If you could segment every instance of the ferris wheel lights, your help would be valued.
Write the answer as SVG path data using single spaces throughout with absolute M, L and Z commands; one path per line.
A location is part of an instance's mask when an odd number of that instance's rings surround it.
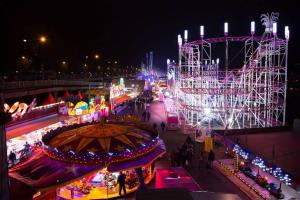
M 219 58 L 217 58 L 216 63 L 219 64 Z
M 233 118 L 231 117 L 229 118 L 228 119 L 228 123 L 232 123 L 233 122 Z
M 228 23 L 226 21 L 224 24 L 224 35 L 227 36 L 228 34 Z
M 214 60 L 212 60 L 212 64 L 215 64 Z
M 185 30 L 184 33 L 184 39 L 186 43 L 188 39 L 188 30 Z
M 277 23 L 275 22 L 274 21 L 272 29 L 274 37 L 275 36 L 277 35 Z
M 288 40 L 289 40 L 289 27 L 287 26 L 285 26 L 285 39 Z
M 170 59 L 167 59 L 167 63 L 169 66 L 170 62 Z
M 251 35 L 254 35 L 255 33 L 255 21 L 251 21 Z
M 200 27 L 200 36 L 202 40 L 204 36 L 204 26 L 202 24 Z

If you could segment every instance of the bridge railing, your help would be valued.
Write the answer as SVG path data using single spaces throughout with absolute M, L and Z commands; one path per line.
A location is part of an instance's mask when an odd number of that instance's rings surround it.
M 103 86 L 103 82 L 92 82 L 80 80 L 38 80 L 36 81 L 20 81 L 6 82 L 2 82 L 0 87 L 2 91 L 13 89 L 17 89 L 34 88 L 48 87 L 65 86 L 90 86 L 92 87 Z

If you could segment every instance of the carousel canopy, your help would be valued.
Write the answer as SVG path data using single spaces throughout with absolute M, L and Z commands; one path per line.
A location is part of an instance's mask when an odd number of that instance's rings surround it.
M 93 124 L 62 132 L 53 138 L 49 142 L 49 146 L 56 149 L 63 151 L 72 151 L 78 154 L 83 153 L 107 153 L 105 152 L 117 153 L 129 149 L 134 151 L 136 147 L 147 144 L 152 141 L 153 137 L 147 132 L 133 126 L 113 124 Z
M 28 160 L 18 165 L 10 170 L 10 176 L 33 187 L 44 188 L 60 184 L 64 184 L 75 179 L 104 168 L 111 172 L 140 167 L 149 164 L 165 153 L 165 147 L 162 141 L 147 126 L 136 123 L 125 122 L 120 123 L 109 123 L 105 124 L 93 123 L 68 126 L 51 131 L 43 137 L 44 149 L 39 148 L 33 152 L 33 156 Z

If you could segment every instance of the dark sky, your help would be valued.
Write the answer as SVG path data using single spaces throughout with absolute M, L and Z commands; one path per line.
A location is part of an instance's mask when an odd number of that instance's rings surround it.
M 289 49 L 290 53 L 289 62 L 291 67 L 300 62 L 299 56 L 297 54 L 300 42 L 299 31 L 300 19 L 295 1 L 286 1 L 278 0 L 268 1 L 264 0 L 216 1 L 211 0 L 207 1 L 198 0 L 192 1 L 172 1 L 168 0 L 154 1 L 132 1 L 116 0 L 112 1 L 94 0 L 71 1 L 63 0 L 58 1 L 52 0 L 37 1 L 23 0 L 4 0 L 0 5 L 1 37 L 0 41 L 1 57 L 1 71 L 12 69 L 16 69 L 16 59 L 22 55 L 21 40 L 25 38 L 34 42 L 39 35 L 45 34 L 49 40 L 46 45 L 38 49 L 44 58 L 48 60 L 49 65 L 53 66 L 63 59 L 69 60 L 74 71 L 83 62 L 85 55 L 91 55 L 98 51 L 105 61 L 117 59 L 120 63 L 138 65 L 145 59 L 145 53 L 150 50 L 154 51 L 154 65 L 158 68 L 165 68 L 166 58 L 177 59 L 177 33 L 183 33 L 183 29 L 189 29 L 189 40 L 198 39 L 200 25 L 205 25 L 206 37 L 218 37 L 223 35 L 223 23 L 228 20 L 230 35 L 249 35 L 250 21 L 255 20 L 261 34 L 263 29 L 259 22 L 259 17 L 262 13 L 275 11 L 280 13 L 278 26 L 280 36 L 283 36 L 284 25 L 290 25 L 291 38 Z

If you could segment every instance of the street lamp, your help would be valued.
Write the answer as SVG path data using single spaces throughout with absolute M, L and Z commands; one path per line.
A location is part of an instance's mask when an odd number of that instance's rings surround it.
M 42 43 L 46 43 L 47 39 L 45 36 L 40 36 L 39 41 Z

